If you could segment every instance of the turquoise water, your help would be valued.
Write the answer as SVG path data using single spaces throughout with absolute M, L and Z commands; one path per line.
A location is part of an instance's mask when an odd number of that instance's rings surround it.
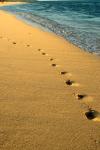
M 1 8 L 0 9 L 2 9 L 10 12 L 13 13 L 19 17 L 34 25 L 34 23 L 42 27 L 47 30 L 47 29 L 52 32 L 63 37 L 79 47 L 90 52 L 100 54 L 100 2 L 95 0 L 89 1 L 83 0 L 85 1 L 78 2 L 80 1 L 75 2 L 77 1 L 45 1 L 30 3 L 19 5 L 9 6 L 5 6 Z

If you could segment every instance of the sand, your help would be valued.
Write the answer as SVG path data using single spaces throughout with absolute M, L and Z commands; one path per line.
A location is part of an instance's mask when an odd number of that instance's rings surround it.
M 0 6 L 4 6 L 11 5 L 23 4 L 27 2 L 8 2 L 4 1 L 6 2 L 0 2 Z
M 100 150 L 100 101 L 100 57 L 86 52 L 82 50 L 70 43 L 52 33 L 46 32 L 38 28 L 32 27 L 15 18 L 14 16 L 6 13 L 0 10 L 0 150 Z

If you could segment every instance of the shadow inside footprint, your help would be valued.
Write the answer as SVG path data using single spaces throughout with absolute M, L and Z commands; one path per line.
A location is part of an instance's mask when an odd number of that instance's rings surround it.
M 53 61 L 53 58 L 50 58 L 50 61 Z
M 76 99 L 80 100 L 84 100 L 86 102 L 92 102 L 93 101 L 93 97 L 85 94 L 75 94 Z
M 68 80 L 66 82 L 67 85 L 74 85 L 72 84 L 76 82 L 69 80 Z
M 61 75 L 64 75 L 68 73 L 69 72 L 63 71 L 61 71 Z
M 29 43 L 27 46 L 28 47 L 30 47 Z
M 13 44 L 16 44 L 16 42 L 13 42 Z
M 58 66 L 56 64 L 52 64 L 53 68 L 54 67 Z
M 41 49 L 38 49 L 38 51 L 41 51 Z
M 99 112 L 95 111 L 96 110 L 89 109 L 89 111 L 85 113 L 85 114 L 87 118 L 87 119 L 92 120 L 96 118 L 97 116 L 98 118 Z
M 81 100 L 85 98 L 86 96 L 87 98 L 87 95 L 77 94 L 76 97 L 78 100 Z
M 42 55 L 46 55 L 45 51 L 44 53 L 43 51 Z

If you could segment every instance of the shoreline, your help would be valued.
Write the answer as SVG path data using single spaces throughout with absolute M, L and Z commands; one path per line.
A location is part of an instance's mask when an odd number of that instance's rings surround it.
M 97 50 L 96 52 L 96 48 L 94 52 L 94 49 L 92 52 L 92 48 L 90 49 L 82 45 L 82 43 L 80 42 L 77 43 L 77 39 L 76 42 L 67 37 L 65 37 L 62 35 L 56 32 L 53 32 L 52 29 L 50 31 L 48 28 L 42 27 L 44 26 L 37 24 L 39 23 L 31 23 L 33 22 L 26 20 L 28 19 L 25 19 L 22 17 L 18 15 L 14 14 L 11 12 L 5 10 L 1 10 L 4 11 L 10 14 L 15 16 L 16 18 L 22 21 L 28 25 L 31 25 L 34 29 L 34 27 L 42 30 L 45 32 L 48 32 L 56 35 L 57 36 L 62 38 L 66 41 L 74 45 L 82 50 L 87 52 L 88 53 L 98 56 L 100 56 L 100 54 Z M 11 5 L 16 5 L 18 3 L 20 3 L 18 4 L 22 3 L 23 5 L 24 2 L 17 2 L 17 3 L 15 2 L 11 2 Z M 4 5 L 8 5 L 10 4 L 6 4 Z
M 53 32 L 48 29 L 45 28 L 40 25 L 34 23 L 34 24 L 30 22 L 28 22 L 28 21 L 24 19 L 19 16 L 17 16 L 10 12 L 4 10 L 0 10 L 1 11 L 10 15 L 14 17 L 18 20 L 26 24 L 27 25 L 32 27 L 33 28 L 34 28 L 38 30 L 42 30 L 40 31 L 46 32 L 56 37 L 65 41 L 66 42 L 67 42 L 72 45 L 76 47 L 82 51 L 91 55 L 92 55 L 96 56 L 100 58 L 100 54 L 96 52 L 92 52 L 86 49 L 81 48 L 81 47 L 67 39 L 64 38 L 64 37 Z M 15 5 L 17 4 L 12 4 Z
M 47 32 L 53 35 L 54 37 L 56 34 L 57 37 L 62 39 L 68 42 L 78 48 L 85 52 L 90 54 L 95 55 L 98 57 L 100 57 L 100 53 L 94 52 L 95 51 L 90 51 L 87 49 L 81 47 L 81 46 L 74 43 L 70 40 L 65 38 L 62 36 L 44 27 L 38 24 L 34 23 L 33 23 L 30 21 L 28 21 L 20 17 L 21 16 L 14 15 L 17 19 L 23 22 L 28 25 L 34 27 L 32 28 L 36 28 L 43 31 L 43 32 Z M 8 13 L 12 15 L 13 15 L 13 13 L 7 12 Z
M 99 150 L 100 143 L 99 139 L 100 135 L 99 129 L 100 121 L 100 105 L 99 101 L 100 95 L 99 93 L 100 89 L 100 60 L 98 56 L 94 55 L 82 50 L 74 45 L 70 43 L 63 38 L 56 35 L 28 25 L 15 17 L 15 16 L 0 10 L 1 21 L 0 26 L 0 82 L 1 80 L 0 87 L 1 91 L 0 96 L 0 112 L 1 116 L 0 129 L 2 143 L 0 146 L 1 150 L 6 149 L 14 150 L 21 149 L 28 150 L 26 149 L 43 150 L 59 150 L 63 149 L 78 150 L 92 150 L 96 149 Z

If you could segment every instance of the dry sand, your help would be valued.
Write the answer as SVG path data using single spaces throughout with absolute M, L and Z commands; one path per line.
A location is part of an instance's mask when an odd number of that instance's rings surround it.
M 6 2 L 0 2 L 0 6 L 4 6 L 11 5 L 22 4 L 27 2 L 8 2 L 4 1 Z
M 100 118 L 99 114 L 100 110 L 100 57 L 94 55 L 83 51 L 70 43 L 59 37 L 51 33 L 45 32 L 37 28 L 34 28 L 18 20 L 13 16 L 2 11 L 0 11 L 0 150 L 100 150 Z M 86 116 L 85 112 L 90 112 L 86 114 L 89 118 L 89 120 Z

